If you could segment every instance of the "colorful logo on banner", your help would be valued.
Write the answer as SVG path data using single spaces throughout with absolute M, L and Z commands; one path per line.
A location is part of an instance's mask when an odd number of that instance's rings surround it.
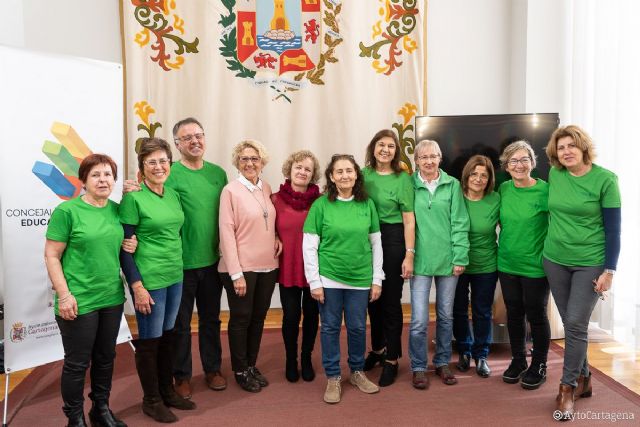
M 175 11 L 176 7 L 176 0 L 131 0 L 131 4 L 135 6 L 134 15 L 135 19 L 143 28 L 135 36 L 134 41 L 142 48 L 151 42 L 152 34 L 155 39 L 151 45 L 151 49 L 157 53 L 150 57 L 152 61 L 156 62 L 165 72 L 181 68 L 185 61 L 184 57 L 185 53 L 198 53 L 199 40 L 197 36 L 191 43 L 181 38 L 185 34 L 184 21 Z
M 52 164 L 36 161 L 32 169 L 34 174 L 61 199 L 66 200 L 77 196 L 82 188 L 82 183 L 78 177 L 79 165 L 85 157 L 92 153 L 85 143 L 71 126 L 60 122 L 54 122 L 50 131 L 61 143 L 45 140 L 41 151 L 54 163 Z
M 418 48 L 417 42 L 409 36 L 416 27 L 418 11 L 415 0 L 377 0 L 382 4 L 379 8 L 380 19 L 372 26 L 372 38 L 374 42 L 367 47 L 363 42 L 359 42 L 360 57 L 368 57 L 373 59 L 371 65 L 377 73 L 391 74 L 403 64 L 398 58 L 404 52 L 411 54 Z M 382 62 L 379 60 L 385 55 Z
M 303 88 L 305 82 L 316 85 L 324 85 L 323 77 L 327 63 L 336 63 L 335 48 L 342 42 L 336 18 L 341 12 L 342 4 L 336 0 L 251 0 L 239 2 L 232 0 L 221 0 L 229 14 L 222 15 L 219 22 L 223 27 L 222 32 L 220 52 L 226 59 L 228 69 L 234 72 L 236 77 L 252 79 L 256 86 L 267 86 L 276 92 L 273 100 L 283 99 L 291 103 L 291 98 L 286 94 Z
M 11 335 L 10 336 L 11 341 L 15 343 L 20 342 L 24 340 L 27 334 L 26 333 L 26 328 L 22 322 L 17 322 L 12 325 Z

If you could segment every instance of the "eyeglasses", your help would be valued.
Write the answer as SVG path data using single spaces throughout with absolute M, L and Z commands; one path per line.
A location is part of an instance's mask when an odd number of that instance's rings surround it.
M 331 159 L 332 159 L 332 161 L 340 159 L 347 159 L 354 160 L 354 156 L 350 154 L 334 154 Z
M 522 164 L 524 166 L 528 166 L 531 162 L 531 158 L 529 157 L 524 157 L 520 159 L 511 159 L 507 162 L 509 166 L 515 167 L 518 163 Z
M 422 161 L 428 160 L 435 161 L 439 159 L 440 157 L 440 155 L 435 154 L 431 155 L 418 156 L 417 159 L 417 160 Z
M 145 165 L 153 168 L 159 165 L 163 166 L 167 165 L 170 161 L 166 158 L 161 158 L 163 159 L 155 160 L 146 160 L 142 162 L 145 164 Z
M 188 143 L 194 141 L 194 140 L 201 141 L 204 139 L 205 134 L 203 133 L 195 133 L 197 134 L 186 135 L 182 137 L 178 138 L 175 138 L 175 141 L 180 141 L 186 143 Z
M 486 181 L 490 178 L 489 177 L 487 174 L 483 174 L 475 172 L 474 172 L 470 174 L 470 178 L 478 179 L 482 181 Z
M 240 163 L 244 163 L 245 164 L 250 162 L 256 164 L 254 163 L 259 163 L 261 160 L 261 158 L 256 156 L 251 156 L 253 157 L 240 157 L 239 159 Z

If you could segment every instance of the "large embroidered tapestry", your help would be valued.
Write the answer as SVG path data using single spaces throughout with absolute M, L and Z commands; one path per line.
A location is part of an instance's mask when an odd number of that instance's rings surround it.
M 290 152 L 304 148 L 314 151 L 324 166 L 333 153 L 353 153 L 359 161 L 363 161 L 365 148 L 374 133 L 383 128 L 395 129 L 401 141 L 405 163 L 410 168 L 414 143 L 413 118 L 423 113 L 425 90 L 425 0 L 121 0 L 126 74 L 127 164 L 130 178 L 136 171 L 135 147 L 141 137 L 156 136 L 171 141 L 173 123 L 191 115 L 203 123 L 208 145 L 206 159 L 222 165 L 234 177 L 230 159 L 231 147 L 244 138 L 258 139 L 265 144 L 271 155 L 271 164 L 265 168 L 265 176 L 274 186 L 281 181 L 280 166 Z

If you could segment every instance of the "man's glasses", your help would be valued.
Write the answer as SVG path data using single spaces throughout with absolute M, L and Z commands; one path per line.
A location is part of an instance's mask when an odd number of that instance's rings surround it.
M 422 161 L 428 160 L 435 161 L 439 159 L 440 157 L 439 155 L 435 154 L 431 155 L 427 155 L 419 156 L 418 155 L 417 160 Z
M 195 133 L 197 134 L 186 135 L 182 137 L 174 139 L 176 140 L 174 141 L 180 141 L 186 143 L 188 143 L 194 141 L 194 140 L 201 141 L 204 139 L 205 134 L 203 133 Z
M 142 162 L 145 164 L 145 165 L 153 168 L 159 165 L 164 166 L 168 164 L 170 162 L 169 159 L 165 158 L 157 160 L 146 160 Z

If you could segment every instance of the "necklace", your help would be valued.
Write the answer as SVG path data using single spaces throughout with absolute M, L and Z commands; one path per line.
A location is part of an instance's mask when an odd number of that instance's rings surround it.
M 260 207 L 263 213 L 263 217 L 265 222 L 265 227 L 267 231 L 268 229 L 268 213 L 266 200 L 264 194 L 264 192 L 260 189 L 256 187 L 256 189 L 259 189 L 262 195 L 264 206 L 255 195 L 255 191 L 253 191 L 249 190 L 253 197 L 256 201 Z

